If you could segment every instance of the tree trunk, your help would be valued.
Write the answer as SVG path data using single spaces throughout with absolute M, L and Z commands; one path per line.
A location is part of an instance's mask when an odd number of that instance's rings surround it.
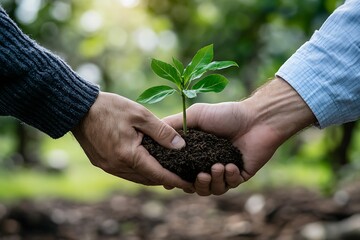
M 351 141 L 355 132 L 356 126 L 356 122 L 348 122 L 350 123 L 346 123 L 341 126 L 342 131 L 342 135 L 340 139 L 339 144 L 330 152 L 330 156 L 332 161 L 332 165 L 335 173 L 342 167 L 350 163 L 350 159 L 348 153 L 349 149 L 351 145 Z

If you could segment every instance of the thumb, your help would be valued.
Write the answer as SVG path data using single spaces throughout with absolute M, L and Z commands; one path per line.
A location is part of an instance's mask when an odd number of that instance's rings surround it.
M 158 117 L 153 116 L 150 120 L 149 118 L 148 121 L 137 128 L 140 130 L 145 134 L 149 136 L 164 147 L 174 149 L 179 149 L 183 148 L 186 144 L 185 145 L 185 140 L 181 137 L 179 133 L 177 132 L 171 127 L 164 122 L 157 118 Z
M 177 113 L 179 114 L 173 114 L 175 115 L 168 116 L 162 119 L 165 123 L 170 125 L 172 127 L 176 129 L 181 129 L 183 124 L 183 117 L 182 113 Z

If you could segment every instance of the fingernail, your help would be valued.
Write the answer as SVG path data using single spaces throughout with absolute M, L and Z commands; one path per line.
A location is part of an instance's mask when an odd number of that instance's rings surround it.
M 178 149 L 183 148 L 186 144 L 184 139 L 177 135 L 173 138 L 172 143 L 172 145 L 176 148 Z

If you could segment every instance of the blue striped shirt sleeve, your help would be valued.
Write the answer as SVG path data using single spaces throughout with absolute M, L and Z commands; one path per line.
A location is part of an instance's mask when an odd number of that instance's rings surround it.
M 331 125 L 336 125 L 356 120 L 360 118 L 360 0 L 347 0 L 343 5 L 336 9 L 324 23 L 320 29 L 314 33 L 310 40 L 302 46 L 281 66 L 276 75 L 287 81 L 300 95 L 308 105 L 313 112 L 317 119 L 320 127 L 324 128 Z

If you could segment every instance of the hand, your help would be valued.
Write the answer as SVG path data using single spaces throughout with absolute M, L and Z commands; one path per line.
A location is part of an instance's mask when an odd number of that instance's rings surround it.
M 232 102 L 216 104 L 195 104 L 187 110 L 187 122 L 189 128 L 197 128 L 202 130 L 230 140 L 243 154 L 244 168 L 239 170 L 235 165 L 231 164 L 224 166 L 220 164 L 215 164 L 212 168 L 211 174 L 201 173 L 199 174 L 195 183 L 195 191 L 200 195 L 204 196 L 212 194 L 218 195 L 227 192 L 230 188 L 234 188 L 251 178 L 272 156 L 276 150 L 281 144 L 298 131 L 315 122 L 315 118 L 310 109 L 293 88 L 281 79 L 277 78 L 260 89 L 249 98 L 239 102 Z M 181 114 L 173 115 L 163 120 L 176 129 L 182 127 L 182 119 Z
M 274 138 L 273 134 L 270 130 L 263 126 L 257 126 L 253 120 L 254 118 L 244 102 L 231 102 L 227 103 L 222 103 L 213 105 L 209 104 L 195 104 L 187 110 L 187 122 L 189 128 L 197 128 L 203 131 L 215 134 L 215 135 L 229 139 L 243 154 L 244 165 L 244 169 L 239 170 L 234 164 L 228 164 L 225 166 L 218 164 L 213 165 L 211 174 L 203 173 L 199 174 L 194 185 L 197 193 L 202 196 L 206 196 L 212 194 L 219 195 L 225 193 L 231 188 L 235 188 L 241 183 L 247 180 L 257 172 L 267 161 L 272 155 L 276 148 L 273 143 L 272 139 Z M 163 119 L 174 128 L 181 128 L 182 124 L 182 118 L 180 114 Z
M 75 137 L 85 152 L 92 164 L 113 175 L 138 183 L 146 185 L 163 185 L 180 188 L 191 192 L 192 186 L 173 173 L 163 168 L 148 152 L 141 144 L 144 133 L 148 135 L 165 147 L 170 148 L 180 148 L 186 145 L 184 141 L 175 130 L 157 118 L 149 111 L 139 104 L 118 95 L 101 92 L 88 113 L 81 123 L 72 131 Z

